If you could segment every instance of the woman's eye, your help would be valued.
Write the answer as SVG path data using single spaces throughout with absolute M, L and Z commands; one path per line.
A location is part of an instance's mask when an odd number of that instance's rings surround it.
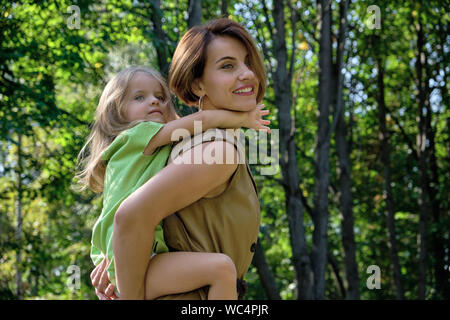
M 223 69 L 231 69 L 233 66 L 230 64 L 226 64 L 221 67 Z

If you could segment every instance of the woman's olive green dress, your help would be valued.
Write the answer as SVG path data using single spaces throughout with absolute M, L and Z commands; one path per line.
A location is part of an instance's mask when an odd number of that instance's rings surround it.
M 237 274 L 239 296 L 241 297 L 245 291 L 245 283 L 242 281 L 250 265 L 256 246 L 260 222 L 260 208 L 256 186 L 247 163 L 244 150 L 238 140 L 234 138 L 234 144 L 239 152 L 241 162 L 233 174 L 224 192 L 212 198 L 203 198 L 166 218 L 163 224 L 166 244 L 173 251 L 212 252 L 224 253 L 230 257 L 235 263 Z M 207 287 L 187 293 L 165 296 L 159 299 L 207 299 Z M 182 141 L 183 145 L 189 144 L 193 147 L 201 143 L 202 139 L 192 139 L 187 141 Z M 224 130 L 214 129 L 223 132 L 213 136 L 212 140 L 224 140 L 225 135 Z M 202 141 L 207 141 L 204 137 Z

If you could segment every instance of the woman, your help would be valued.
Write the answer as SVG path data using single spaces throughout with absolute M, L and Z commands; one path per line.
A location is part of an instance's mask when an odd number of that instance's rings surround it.
M 129 221 L 140 219 L 140 232 L 130 234 L 114 243 L 128 243 L 152 243 L 152 239 L 145 239 L 146 229 L 155 227 L 164 218 L 164 232 L 167 244 L 173 251 L 218 252 L 228 255 L 233 261 L 236 268 L 239 293 L 242 298 L 244 286 L 243 278 L 248 269 L 255 249 L 259 228 L 260 215 L 257 191 L 247 163 L 242 161 L 243 153 L 238 143 L 233 144 L 219 139 L 211 142 L 194 139 L 194 144 L 189 148 L 183 148 L 184 152 L 176 159 L 170 159 L 166 167 L 147 182 L 154 186 L 153 193 L 133 196 L 149 196 L 155 205 L 151 208 L 152 214 L 129 217 Z M 205 110 L 224 109 L 239 111 L 247 111 L 255 108 L 257 103 L 261 101 L 264 94 L 266 77 L 261 57 L 252 38 L 242 26 L 230 19 L 216 19 L 203 26 L 197 26 L 189 30 L 182 38 L 174 54 L 169 75 L 169 87 L 181 101 L 190 106 L 197 105 Z M 193 164 L 194 155 L 211 149 L 225 157 L 212 165 L 204 162 Z M 100 267 L 95 269 L 91 276 L 99 297 L 103 299 L 106 286 L 105 276 Z M 186 294 L 162 297 L 170 299 L 205 299 L 207 295 L 207 287 Z M 116 228 L 123 228 L 121 234 L 127 234 L 127 217 L 121 217 L 119 212 Z M 140 274 L 130 275 L 130 283 L 141 280 L 145 270 Z M 148 248 L 143 247 L 141 251 L 144 260 Z M 225 158 L 231 154 L 234 160 L 231 164 Z M 174 190 L 170 193 L 157 192 L 163 190 Z M 105 294 L 111 296 L 111 286 Z

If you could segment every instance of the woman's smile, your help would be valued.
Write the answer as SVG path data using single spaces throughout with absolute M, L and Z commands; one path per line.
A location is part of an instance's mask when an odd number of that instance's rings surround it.
M 254 86 L 252 85 L 248 85 L 239 88 L 236 90 L 232 92 L 235 94 L 247 96 L 256 94 L 255 93 L 254 90 Z

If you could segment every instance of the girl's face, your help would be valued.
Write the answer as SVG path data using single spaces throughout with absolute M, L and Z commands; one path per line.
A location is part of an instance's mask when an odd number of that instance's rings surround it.
M 124 101 L 125 105 L 125 117 L 128 121 L 141 120 L 152 121 L 160 123 L 165 123 L 170 120 L 169 109 L 170 105 L 166 100 L 163 89 L 159 82 L 153 77 L 147 73 L 139 72 L 134 75 L 130 81 Z
M 226 109 L 240 111 L 245 111 L 252 110 L 256 105 L 256 101 L 259 85 L 259 80 L 251 69 L 248 51 L 240 41 L 231 37 L 225 36 L 220 36 L 211 41 L 206 50 L 206 61 L 203 76 L 198 80 L 196 94 L 200 96 L 204 95 L 203 102 L 203 109 Z

